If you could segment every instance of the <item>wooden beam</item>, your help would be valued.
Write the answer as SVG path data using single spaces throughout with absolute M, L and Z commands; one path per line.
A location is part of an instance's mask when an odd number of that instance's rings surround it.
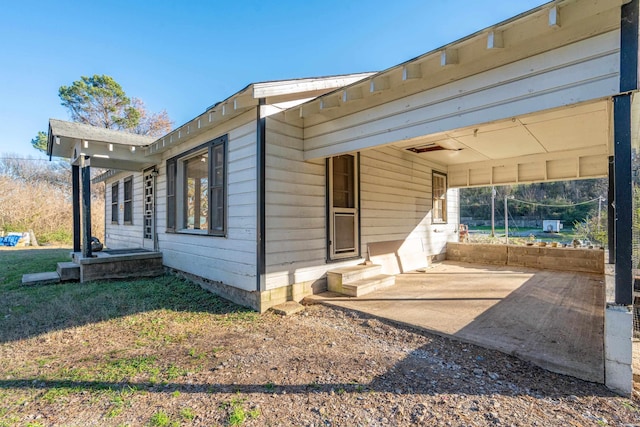
M 233 99 L 233 107 L 235 111 L 241 110 L 247 108 L 253 107 L 258 105 L 258 100 L 250 96 L 238 96 Z
M 549 9 L 548 20 L 548 25 L 551 27 L 555 28 L 559 28 L 560 26 L 560 16 L 558 6 L 554 6 Z
M 324 110 L 331 109 L 339 107 L 340 103 L 339 102 L 339 97 L 335 95 L 331 95 L 333 96 L 325 96 L 320 99 L 320 110 Z
M 422 68 L 420 63 L 414 62 L 413 63 L 405 64 L 402 71 L 402 78 L 404 81 L 414 79 L 418 79 L 422 77 Z
M 488 35 L 487 42 L 487 49 L 499 49 L 504 47 L 503 35 L 503 31 L 490 31 Z
M 387 76 L 381 76 L 371 79 L 370 84 L 370 92 L 372 93 L 376 92 L 380 92 L 384 90 L 389 89 L 390 87 L 389 77 Z
M 214 123 L 218 121 L 222 118 L 223 115 L 221 106 L 217 106 L 215 110 L 210 111 L 208 115 L 208 119 L 209 123 Z
M 300 118 L 302 118 L 307 117 L 311 115 L 316 114 L 320 111 L 320 104 L 318 101 L 314 101 L 309 103 L 301 105 L 300 110 Z
M 358 99 L 362 99 L 364 95 L 363 96 L 363 91 L 361 86 L 357 86 L 353 87 L 347 88 L 342 92 L 342 101 L 345 102 L 352 101 Z
M 441 51 L 440 60 L 441 58 L 440 65 L 444 67 L 445 66 L 458 64 L 458 50 L 456 49 L 446 49 Z

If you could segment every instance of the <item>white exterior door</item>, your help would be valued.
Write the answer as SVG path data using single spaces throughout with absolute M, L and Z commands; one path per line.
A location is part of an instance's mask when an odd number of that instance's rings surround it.
M 359 244 L 360 238 L 359 234 L 358 211 L 358 172 L 357 157 L 353 155 L 342 155 L 329 159 L 328 175 L 329 215 L 329 229 L 328 238 L 329 256 L 331 260 L 354 257 L 359 255 Z

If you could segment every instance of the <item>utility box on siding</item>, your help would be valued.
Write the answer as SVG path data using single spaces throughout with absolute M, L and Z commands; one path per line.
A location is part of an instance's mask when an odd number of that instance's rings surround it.
M 548 232 L 559 233 L 562 228 L 563 228 L 562 224 L 560 220 L 543 220 L 543 230 L 544 232 Z

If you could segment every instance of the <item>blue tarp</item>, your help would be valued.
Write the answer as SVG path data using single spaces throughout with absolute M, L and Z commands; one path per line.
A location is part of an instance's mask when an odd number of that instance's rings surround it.
M 21 237 L 22 236 L 16 235 L 11 235 L 4 237 L 0 237 L 0 246 L 16 246 L 16 245 Z

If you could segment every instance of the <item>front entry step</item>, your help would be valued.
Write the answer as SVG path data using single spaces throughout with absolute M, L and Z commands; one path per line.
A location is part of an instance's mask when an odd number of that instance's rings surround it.
M 329 291 L 356 297 L 361 296 L 381 288 L 391 286 L 395 284 L 395 276 L 382 274 L 381 275 L 382 265 L 356 265 L 354 266 L 344 267 L 333 270 L 327 272 L 327 283 Z
M 22 278 L 22 285 L 26 286 L 30 286 L 51 284 L 60 283 L 60 277 L 57 272 L 44 272 L 41 273 L 24 274 Z
M 395 276 L 392 275 L 380 274 L 369 278 L 362 279 L 343 285 L 343 294 L 350 296 L 359 297 L 368 294 L 377 290 L 395 285 Z
M 59 276 L 61 281 L 80 281 L 80 265 L 76 263 L 72 262 L 59 262 L 57 265 L 57 272 Z

